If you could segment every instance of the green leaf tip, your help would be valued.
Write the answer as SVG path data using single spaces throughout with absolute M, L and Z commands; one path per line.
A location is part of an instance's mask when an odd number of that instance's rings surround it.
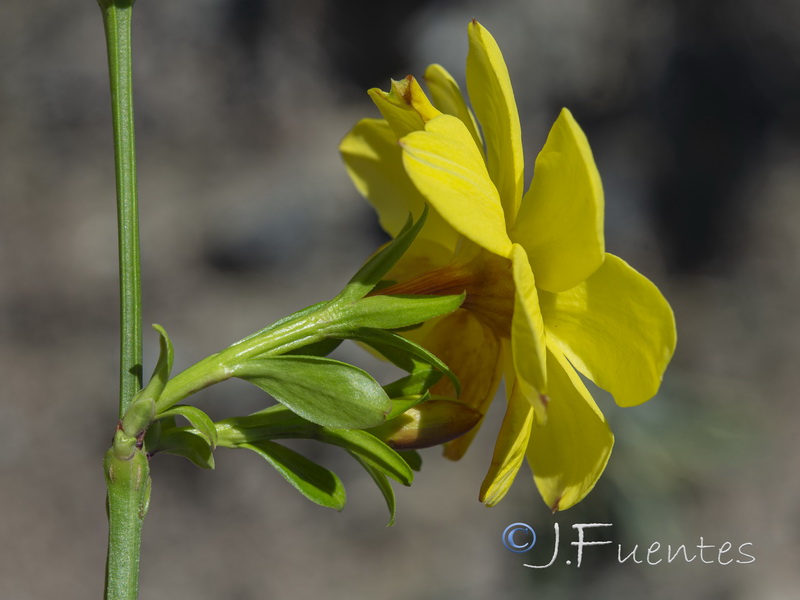
M 280 444 L 269 441 L 263 441 L 256 443 L 244 444 L 239 447 L 251 450 L 259 455 L 272 465 L 281 476 L 304 496 L 316 504 L 341 511 L 344 507 L 346 502 L 346 494 L 343 484 L 336 474 L 296 452 Z
M 387 272 L 397 263 L 410 246 L 422 228 L 427 218 L 428 208 L 426 204 L 419 219 L 415 222 L 410 214 L 403 228 L 397 236 L 371 257 L 359 271 L 351 279 L 348 284 L 334 301 L 351 302 L 362 298 L 374 289 Z

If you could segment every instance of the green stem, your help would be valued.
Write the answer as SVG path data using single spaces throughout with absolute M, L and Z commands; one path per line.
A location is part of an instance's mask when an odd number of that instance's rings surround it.
M 142 525 L 148 508 L 151 484 L 150 480 L 148 458 L 141 449 L 134 449 L 133 454 L 127 457 L 120 457 L 114 447 L 106 453 L 104 465 L 108 493 L 107 506 L 109 525 L 109 540 L 106 573 L 106 581 L 105 600 L 135 600 L 138 596 L 138 584 Z
M 119 415 L 123 416 L 134 395 L 142 388 L 142 331 L 140 261 L 134 126 L 132 89 L 131 46 L 131 21 L 133 0 L 98 0 L 102 12 L 107 42 L 114 140 L 119 241 L 120 292 L 120 388 Z
M 112 108 L 119 242 L 120 294 L 120 383 L 119 414 L 121 420 L 133 398 L 142 386 L 142 330 L 140 261 L 131 64 L 131 21 L 133 0 L 97 0 L 102 12 L 107 46 Z M 116 435 L 114 447 L 107 453 L 104 466 L 108 492 L 107 499 L 109 530 L 105 600 L 135 600 L 138 595 L 139 566 L 141 543 L 141 530 L 149 499 L 150 482 L 148 458 L 140 448 L 120 443 Z
M 156 410 L 159 414 L 189 396 L 203 389 L 231 378 L 234 372 L 232 367 L 239 362 L 257 356 L 272 356 L 286 353 L 303 346 L 324 339 L 329 325 L 333 322 L 338 314 L 338 309 L 333 309 L 326 303 L 320 303 L 274 324 L 216 354 L 207 357 L 178 374 L 169 381 L 156 402 Z

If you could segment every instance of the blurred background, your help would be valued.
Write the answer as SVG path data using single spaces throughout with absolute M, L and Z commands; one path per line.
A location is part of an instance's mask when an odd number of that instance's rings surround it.
M 392 529 L 378 490 L 344 453 L 316 445 L 306 450 L 342 476 L 350 499 L 342 514 L 307 503 L 255 454 L 219 450 L 216 471 L 204 472 L 178 457 L 159 456 L 154 465 L 152 506 L 144 529 L 141 598 L 187 599 L 346 598 L 460 599 L 595 598 L 789 599 L 798 597 L 800 553 L 800 401 L 800 145 L 800 5 L 792 0 L 718 2 L 610 0 L 413 0 L 409 2 L 232 0 L 138 0 L 135 9 L 135 74 L 145 322 L 165 325 L 176 345 L 176 369 L 186 366 L 286 314 L 335 294 L 384 237 L 368 204 L 353 189 L 338 158 L 337 143 L 358 118 L 377 115 L 365 92 L 439 61 L 463 83 L 468 21 L 475 17 L 493 33 L 506 56 L 521 114 L 528 172 L 560 107 L 569 106 L 589 136 L 606 188 L 607 246 L 656 282 L 676 310 L 679 346 L 658 397 L 640 408 L 623 410 L 598 397 L 618 440 L 604 479 L 581 505 L 554 517 L 548 513 L 525 470 L 501 505 L 488 510 L 476 501 L 503 409 L 498 401 L 466 459 L 455 464 L 428 450 L 412 490 L 398 489 L 399 517 Z M 0 597 L 8 600 L 98 598 L 102 593 L 106 532 L 101 458 L 116 424 L 117 304 L 115 206 L 107 72 L 100 14 L 94 2 L 4 0 L 0 13 Z M 231 381 L 204 394 L 199 403 L 216 418 L 253 411 L 266 405 L 261 391 Z M 651 564 L 618 563 L 616 545 L 643 560 L 651 543 L 715 546 L 695 561 Z M 532 553 L 514 554 L 502 547 L 501 532 L 512 522 L 530 523 L 541 537 Z M 613 540 L 612 546 L 587 548 L 581 569 L 575 567 L 573 523 L 613 523 L 588 538 Z M 552 558 L 554 522 L 561 525 L 561 553 L 552 568 L 531 570 L 522 563 L 544 565 Z M 146 373 L 155 362 L 156 334 L 145 333 Z M 338 355 L 383 373 L 355 347 Z M 742 543 L 756 562 L 737 564 Z M 733 549 L 719 559 L 717 551 L 727 541 Z

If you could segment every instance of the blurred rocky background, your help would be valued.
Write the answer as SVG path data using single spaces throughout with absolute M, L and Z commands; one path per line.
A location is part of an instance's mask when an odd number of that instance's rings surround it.
M 795 1 L 535 0 L 377 2 L 242 0 L 138 0 L 135 9 L 135 71 L 145 323 L 162 323 L 175 341 L 179 369 L 295 309 L 331 296 L 384 238 L 370 209 L 352 188 L 338 158 L 337 143 L 358 118 L 377 115 L 364 91 L 439 61 L 463 82 L 467 22 L 474 16 L 492 31 L 505 53 L 520 108 L 529 169 L 560 106 L 569 106 L 588 133 L 606 187 L 608 247 L 652 278 L 673 304 L 679 328 L 679 348 L 658 397 L 641 408 L 622 410 L 599 398 L 618 440 L 606 476 L 582 505 L 551 517 L 524 471 L 503 504 L 488 510 L 476 501 L 503 407 L 499 401 L 465 461 L 453 464 L 428 450 L 413 490 L 398 489 L 398 525 L 387 529 L 384 502 L 370 480 L 342 453 L 311 445 L 307 450 L 343 476 L 351 500 L 341 514 L 310 505 L 254 454 L 219 451 L 216 472 L 203 472 L 177 457 L 159 457 L 154 466 L 153 504 L 144 531 L 141 598 L 254 600 L 264 598 L 390 598 L 442 600 L 606 598 L 780 600 L 798 597 L 800 553 L 800 454 L 798 448 L 800 369 L 800 5 Z M 117 302 L 114 184 L 107 75 L 100 13 L 93 1 L 4 0 L 0 12 L 0 599 L 93 599 L 101 596 L 106 532 L 101 458 L 116 420 Z M 217 417 L 259 409 L 266 398 L 243 383 L 227 383 L 204 394 L 201 405 Z M 695 546 L 715 545 L 688 565 L 682 558 L 654 565 L 617 562 L 616 543 L 644 560 L 651 543 Z M 541 541 L 529 554 L 512 554 L 499 541 L 504 527 L 519 520 L 535 526 Z M 614 527 L 586 535 L 615 543 L 586 549 L 582 567 L 575 567 L 573 523 L 612 523 Z M 550 561 L 554 522 L 561 524 L 561 553 L 551 569 L 524 568 Z M 156 335 L 146 335 L 146 373 L 155 361 Z M 381 369 L 352 347 L 340 356 Z M 740 544 L 756 561 L 737 565 Z M 726 541 L 733 550 L 717 556 Z

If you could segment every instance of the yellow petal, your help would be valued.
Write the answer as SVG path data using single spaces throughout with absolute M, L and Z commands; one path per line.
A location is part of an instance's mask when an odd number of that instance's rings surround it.
M 491 464 L 480 490 L 479 500 L 488 506 L 493 506 L 500 502 L 510 488 L 525 457 L 533 424 L 533 418 L 534 410 L 532 404 L 524 397 L 513 376 L 506 381 L 507 403 L 507 410 L 499 432 L 494 451 Z
M 548 340 L 559 348 L 576 368 L 602 388 L 610 392 L 621 406 L 637 405 L 649 399 L 657 392 L 665 369 L 674 352 L 676 341 L 675 321 L 671 308 L 656 286 L 618 257 L 607 254 L 603 265 L 586 281 L 572 289 L 557 294 L 541 293 L 540 298 Z
M 466 127 L 458 118 L 448 115 L 441 115 L 426 123 L 424 131 L 414 132 L 399 141 L 403 150 L 403 163 L 410 178 L 435 211 L 458 232 L 490 252 L 506 257 L 512 248 L 506 232 L 502 209 L 497 191 L 488 175 L 481 155 Z
M 469 42 L 466 78 L 471 103 L 482 128 L 486 144 L 486 159 L 489 173 L 496 186 L 502 201 L 508 228 L 514 223 L 522 194 L 524 169 L 520 122 L 507 68 L 501 52 L 495 40 L 487 30 L 474 20 L 468 26 Z
M 549 396 L 548 417 L 546 424 L 533 426 L 526 455 L 533 472 L 535 482 L 546 504 L 554 511 L 567 509 L 583 499 L 594 486 L 605 468 L 610 455 L 614 439 L 605 419 L 578 375 L 563 356 L 556 350 L 548 353 Z
M 461 309 L 439 320 L 423 337 L 413 336 L 417 341 L 447 364 L 459 379 L 461 386 L 461 394 L 459 400 L 484 415 L 493 399 L 499 384 L 501 368 L 500 341 L 489 328 L 484 325 L 468 311 Z M 459 459 L 466 451 L 480 426 L 480 422 L 471 431 L 445 446 L 445 456 L 453 460 Z M 451 382 L 444 378 L 431 389 L 432 394 L 455 397 L 455 392 Z
M 544 419 L 546 415 L 546 407 L 541 395 L 547 392 L 545 331 L 535 281 L 524 249 L 519 244 L 514 244 L 512 254 L 512 267 L 515 290 L 514 312 L 512 320 L 511 343 L 513 363 L 521 393 L 537 406 L 537 419 Z
M 426 69 L 424 77 L 436 107 L 444 113 L 458 117 L 467 127 L 481 153 L 483 153 L 483 144 L 474 115 L 468 107 L 456 81 L 441 65 L 433 64 Z
M 563 109 L 553 126 L 544 147 L 536 159 L 532 183 L 524 198 L 511 233 L 512 240 L 523 245 L 528 254 L 540 288 L 552 292 L 564 291 L 583 281 L 601 265 L 604 255 L 604 241 L 603 226 L 604 204 L 602 184 L 586 137 L 568 110 Z
M 372 88 L 367 92 L 398 138 L 400 138 L 413 131 L 421 130 L 427 121 L 441 114 L 430 102 L 414 77 L 410 75 L 399 81 L 392 80 L 390 92 L 384 92 L 377 88 Z
M 422 212 L 425 200 L 405 173 L 402 162 L 402 151 L 393 132 L 385 120 L 363 119 L 345 137 L 339 146 L 347 170 L 358 191 L 369 200 L 377 212 L 382 228 L 393 237 L 403 228 L 410 212 L 416 220 Z M 432 210 L 429 214 L 424 227 L 416 241 L 427 239 L 449 250 L 454 250 L 460 235 Z

